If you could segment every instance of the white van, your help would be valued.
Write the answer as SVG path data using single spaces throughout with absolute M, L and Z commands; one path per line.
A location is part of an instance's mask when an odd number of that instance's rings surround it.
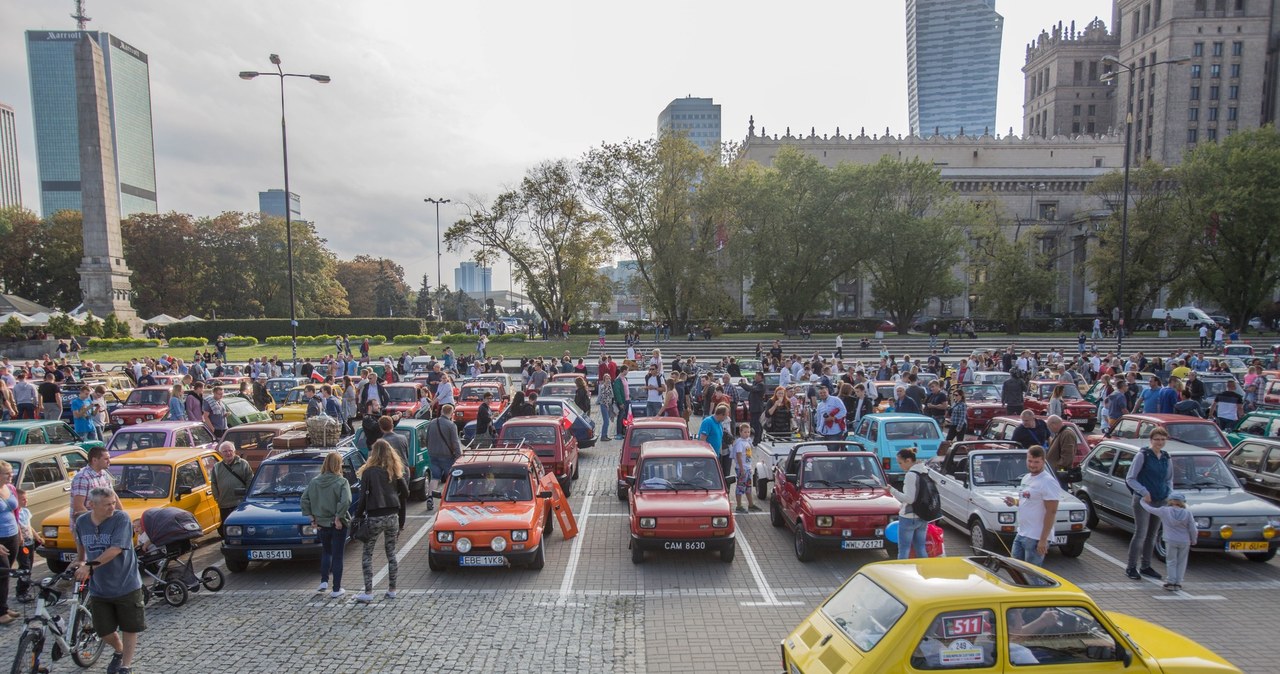
M 1212 326 L 1214 322 L 1207 313 L 1197 307 L 1186 306 L 1172 309 L 1154 309 L 1152 316 L 1153 320 L 1164 321 L 1166 316 L 1173 322 L 1195 327 L 1204 324 Z

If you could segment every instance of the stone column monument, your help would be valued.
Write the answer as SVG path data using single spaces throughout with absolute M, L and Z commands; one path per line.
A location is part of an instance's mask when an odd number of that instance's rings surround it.
M 84 307 L 100 318 L 112 313 L 138 331 L 141 322 L 132 306 L 131 273 L 124 260 L 120 220 L 119 187 L 116 168 L 103 54 L 100 45 L 86 33 L 76 44 L 75 59 L 84 256 L 78 270 Z

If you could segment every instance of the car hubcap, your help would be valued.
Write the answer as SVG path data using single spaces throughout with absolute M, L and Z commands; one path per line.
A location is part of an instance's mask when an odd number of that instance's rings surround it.
M 985 541 L 981 525 L 974 523 L 971 528 L 971 545 L 975 550 L 979 550 L 983 549 Z

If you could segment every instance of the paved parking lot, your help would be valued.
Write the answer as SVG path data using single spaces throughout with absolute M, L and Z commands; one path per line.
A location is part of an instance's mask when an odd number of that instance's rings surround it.
M 295 671 L 370 672 L 434 671 L 449 672 L 533 671 L 538 672 L 775 672 L 779 669 L 778 641 L 860 565 L 885 559 L 884 551 L 824 553 L 807 565 L 794 559 L 789 536 L 770 526 L 767 513 L 740 516 L 738 558 L 726 565 L 714 553 L 650 554 L 645 564 L 633 565 L 627 547 L 626 506 L 614 496 L 615 441 L 587 451 L 571 502 L 582 533 L 566 541 L 557 528 L 548 545 L 545 569 L 472 569 L 430 573 L 425 560 L 425 536 L 433 519 L 423 503 L 412 503 L 400 550 L 400 598 L 385 600 L 385 566 L 380 547 L 376 556 L 378 602 L 362 607 L 350 598 L 361 587 L 359 547 L 348 548 L 344 583 L 349 595 L 337 601 L 316 593 L 317 562 L 255 564 L 245 573 L 228 575 L 227 587 L 218 593 L 199 592 L 184 607 L 152 606 L 136 666 L 136 672 Z M 1045 565 L 1089 590 L 1104 607 L 1150 619 L 1202 642 L 1251 673 L 1277 671 L 1269 651 L 1275 632 L 1272 607 L 1280 596 L 1280 562 L 1256 565 L 1238 556 L 1193 553 L 1184 593 L 1172 595 L 1153 582 L 1127 580 L 1122 567 L 1128 537 L 1115 529 L 1102 528 L 1078 560 L 1051 553 Z M 0 627 L 0 662 L 11 662 L 20 627 Z M 214 538 L 197 551 L 197 568 L 221 562 Z M 948 553 L 968 554 L 963 534 L 947 529 Z M 65 658 L 52 671 L 79 670 Z M 105 670 L 105 656 L 93 671 Z

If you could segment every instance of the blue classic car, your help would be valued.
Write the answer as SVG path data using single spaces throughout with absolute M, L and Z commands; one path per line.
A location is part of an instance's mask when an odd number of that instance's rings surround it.
M 570 425 L 570 431 L 577 441 L 579 448 L 588 448 L 596 445 L 597 439 L 594 421 L 589 414 L 576 406 L 573 401 L 565 398 L 540 397 L 535 404 L 536 414 L 568 418 Z M 464 444 L 470 444 L 475 438 L 475 420 L 464 425 L 462 436 Z M 492 421 L 495 436 L 509 417 L 510 407 Z
M 883 413 L 864 416 L 852 430 L 848 439 L 858 442 L 876 454 L 882 469 L 892 483 L 900 484 L 904 476 L 896 461 L 897 452 L 902 448 L 913 447 L 917 450 L 917 460 L 924 460 L 936 456 L 943 437 L 941 429 L 935 420 L 925 415 L 896 413 Z
M 308 378 L 304 377 L 278 377 L 269 379 L 266 383 L 265 387 L 268 393 L 272 398 L 274 404 L 278 406 L 283 404 L 290 390 L 298 386 L 302 386 L 312 381 Z
M 320 552 L 317 530 L 301 512 L 300 498 L 307 485 L 319 474 L 324 457 L 330 452 L 341 451 L 343 458 L 343 474 L 351 486 L 353 494 L 351 512 L 357 508 L 360 483 L 356 473 L 365 461 L 359 450 L 352 446 L 336 448 L 315 448 L 290 451 L 268 457 L 260 466 L 246 492 L 244 502 L 225 520 L 225 534 L 221 548 L 228 570 L 235 572 L 246 571 L 251 561 L 269 561 L 319 558 Z

